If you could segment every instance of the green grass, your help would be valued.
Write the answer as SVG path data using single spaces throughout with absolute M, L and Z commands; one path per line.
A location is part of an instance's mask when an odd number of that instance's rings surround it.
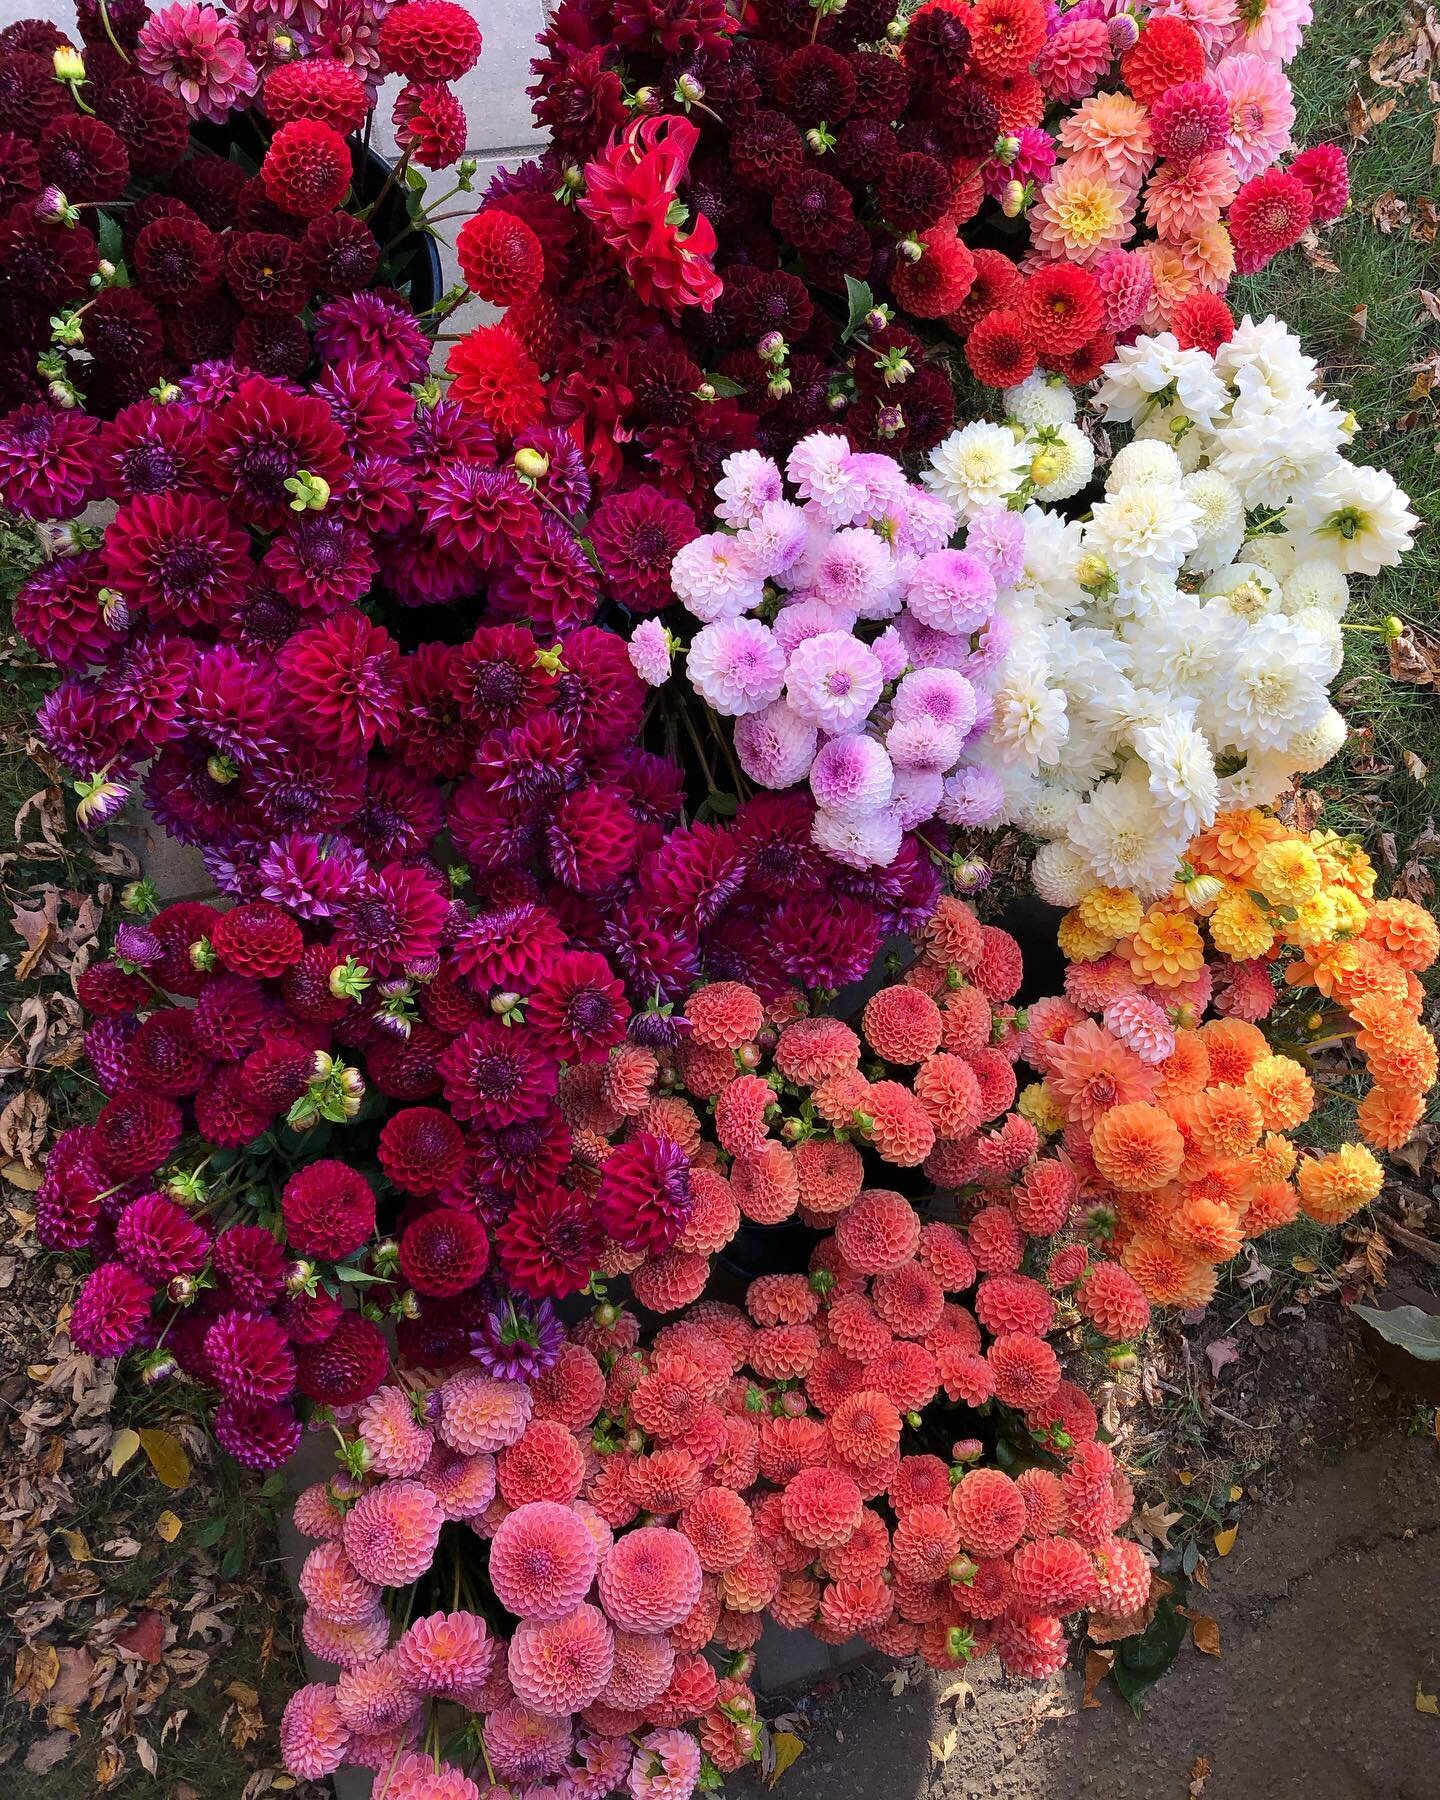
M 1390 613 L 1432 635 L 1440 625 L 1440 550 L 1435 525 L 1440 513 L 1440 415 L 1435 396 L 1417 395 L 1415 365 L 1440 350 L 1440 326 L 1426 313 L 1419 290 L 1440 290 L 1440 241 L 1424 242 L 1424 200 L 1440 191 L 1431 160 L 1435 112 L 1423 80 L 1395 93 L 1375 88 L 1365 66 L 1376 45 L 1404 27 L 1411 10 L 1402 0 L 1368 0 L 1355 7 L 1332 5 L 1320 9 L 1292 74 L 1297 100 L 1296 143 L 1338 142 L 1349 152 L 1353 201 L 1346 217 L 1322 233 L 1321 249 L 1339 273 L 1313 266 L 1300 251 L 1290 252 L 1258 276 L 1235 282 L 1229 294 L 1234 310 L 1284 317 L 1320 362 L 1329 394 L 1361 422 L 1352 457 L 1382 465 L 1404 486 L 1423 525 L 1403 566 L 1355 586 L 1351 620 L 1373 625 Z M 1440 691 L 1390 679 L 1384 640 L 1373 634 L 1348 632 L 1342 706 L 1357 733 L 1339 759 L 1312 782 L 1326 802 L 1322 823 L 1367 840 L 1384 875 L 1382 834 L 1391 833 L 1400 864 L 1427 821 L 1440 813 Z M 1346 105 L 1357 91 L 1369 101 L 1399 100 L 1393 112 L 1358 142 L 1349 137 Z M 1387 235 L 1371 216 L 1376 202 L 1390 192 L 1408 204 L 1409 220 Z M 1406 767 L 1406 750 L 1428 767 L 1420 779 Z

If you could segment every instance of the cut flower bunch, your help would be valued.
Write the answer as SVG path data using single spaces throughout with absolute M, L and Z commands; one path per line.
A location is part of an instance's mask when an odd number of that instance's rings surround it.
M 256 1472 L 284 1467 L 311 1428 L 337 1465 L 299 1498 L 306 1644 L 338 1672 L 293 1696 L 281 1742 L 297 1779 L 363 1766 L 390 1799 L 681 1800 L 762 1755 L 754 1655 L 765 1621 L 951 1668 L 993 1650 L 1011 1675 L 1058 1670 L 1079 1612 L 1143 1622 L 1152 1566 L 1128 1528 L 1133 1493 L 1081 1376 L 1141 1353 L 1154 1308 L 1203 1305 L 1224 1262 L 1296 1213 L 1335 1224 L 1372 1199 L 1437 1079 L 1421 984 L 1440 937 L 1419 908 L 1380 896 L 1364 849 L 1270 811 L 1345 738 L 1331 699 L 1350 581 L 1399 560 L 1416 523 L 1394 482 L 1344 455 L 1352 433 L 1283 324 L 1233 319 L 1225 286 L 1345 207 L 1344 158 L 1293 147 L 1287 76 L 1309 7 L 928 0 L 899 19 L 887 0 L 563 0 L 542 37 L 533 92 L 548 148 L 497 177 L 456 236 L 463 288 L 424 292 L 439 212 L 416 169 L 472 178 L 455 84 L 480 55 L 480 31 L 455 0 L 81 5 L 78 48 L 41 20 L 0 33 L 0 499 L 39 528 L 49 554 L 15 601 L 15 627 L 60 672 L 35 728 L 94 826 L 141 798 L 163 831 L 202 852 L 215 901 L 166 904 L 137 881 L 111 949 L 77 977 L 99 1110 L 56 1142 L 34 1207 L 40 1242 L 88 1263 L 69 1329 L 77 1350 L 198 1387 L 221 1447 Z M 996 825 L 1035 838 L 1033 889 L 1063 911 L 1064 992 L 1025 1003 L 1025 947 L 973 909 Z M 1357 1108 L 1339 1149 L 1304 1147 L 1320 1076 Z M 389 77 L 399 164 L 379 173 L 365 149 Z M 956 423 L 962 364 L 1004 416 Z M 441 327 L 473 295 L 504 317 L 456 334 Z

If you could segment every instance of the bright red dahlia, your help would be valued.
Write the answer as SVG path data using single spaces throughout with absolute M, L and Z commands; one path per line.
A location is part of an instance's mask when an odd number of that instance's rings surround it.
M 381 28 L 379 46 L 382 59 L 390 69 L 414 81 L 453 81 L 475 66 L 483 47 L 482 34 L 466 7 L 453 0 L 408 0 L 387 13 Z
M 241 904 L 217 919 L 210 935 L 216 956 L 232 973 L 264 979 L 279 977 L 300 958 L 302 938 L 299 926 L 287 912 L 268 902 L 258 901 Z
M 408 1194 L 429 1195 L 442 1191 L 457 1177 L 464 1161 L 465 1141 L 459 1128 L 447 1113 L 432 1107 L 408 1107 L 392 1114 L 380 1132 L 378 1152 L 382 1169 L 393 1184 Z
M 623 1039 L 630 1010 L 621 984 L 603 957 L 592 951 L 570 951 L 551 961 L 529 1006 L 528 1021 L 544 1038 L 554 1053 L 566 1061 L 604 1061 L 611 1047 Z
M 544 275 L 544 258 L 540 241 L 522 218 L 499 208 L 485 208 L 465 221 L 457 235 L 456 248 L 462 272 L 471 290 L 482 299 L 500 308 L 529 301 L 538 292 Z
M 261 166 L 261 180 L 270 199 L 285 212 L 304 219 L 315 218 L 335 208 L 349 189 L 352 172 L 351 150 L 344 137 L 331 126 L 316 119 L 300 117 L 282 125 L 274 135 Z
M 398 719 L 401 665 L 398 649 L 390 635 L 359 612 L 345 612 L 299 633 L 285 643 L 279 658 L 281 677 L 310 737 L 322 748 L 344 757 L 362 755 L 392 731 Z
M 463 106 L 450 88 L 441 81 L 408 83 L 396 97 L 392 113 L 397 146 L 418 166 L 435 170 L 447 167 L 463 156 L 467 139 L 467 121 Z
M 509 436 L 540 421 L 545 411 L 544 392 L 536 363 L 511 326 L 503 322 L 477 328 L 452 347 L 446 364 L 453 377 L 450 396 L 489 424 L 496 432 Z
M 303 119 L 318 121 L 344 135 L 358 130 L 363 124 L 370 104 L 363 83 L 353 67 L 324 56 L 310 56 L 274 66 L 265 77 L 263 92 L 264 111 L 277 126 Z

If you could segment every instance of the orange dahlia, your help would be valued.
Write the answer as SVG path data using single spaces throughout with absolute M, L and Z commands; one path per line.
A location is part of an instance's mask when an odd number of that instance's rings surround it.
M 1286 828 L 1275 818 L 1252 809 L 1219 814 L 1212 825 L 1191 843 L 1188 860 L 1199 870 L 1237 880 L 1247 877 L 1264 847 L 1289 835 Z
M 1371 910 L 1363 935 L 1386 950 L 1406 969 L 1417 973 L 1428 969 L 1440 954 L 1440 927 L 1426 910 L 1413 902 L 1398 897 L 1377 901 Z
M 1357 1109 L 1357 1127 L 1367 1142 L 1386 1152 L 1392 1152 L 1402 1147 L 1413 1135 L 1424 1115 L 1425 1103 L 1423 1095 L 1411 1092 L 1397 1092 L 1376 1085 L 1361 1101 Z
M 1377 1085 L 1400 1092 L 1425 1093 L 1435 1084 L 1437 1073 L 1437 1051 L 1434 1039 L 1419 1025 L 1411 1025 L 1407 1031 L 1395 1031 L 1386 1042 L 1378 1042 L 1368 1033 L 1361 1033 L 1356 1041 L 1365 1056 L 1373 1078 Z
M 1255 1237 L 1292 1222 L 1299 1214 L 1300 1205 L 1297 1191 L 1289 1181 L 1281 1180 L 1261 1184 L 1251 1193 L 1240 1218 L 1246 1236 Z
M 1114 1106 L 1096 1122 L 1091 1138 L 1091 1148 L 1097 1168 L 1110 1184 L 1123 1192 L 1146 1191 L 1161 1188 L 1174 1179 L 1184 1162 L 1185 1146 L 1181 1133 L 1169 1116 L 1158 1107 L 1141 1101 Z
M 1268 1041 L 1257 1027 L 1246 1021 L 1228 1018 L 1208 1020 L 1202 1027 L 1200 1034 L 1209 1058 L 1211 1082 L 1219 1084 L 1241 1085 L 1252 1067 L 1270 1052 Z
M 1221 1084 L 1207 1089 L 1194 1098 L 1194 1136 L 1200 1147 L 1212 1156 L 1237 1157 L 1245 1155 L 1259 1140 L 1263 1126 L 1261 1106 L 1255 1096 L 1244 1087 Z
M 1298 1156 L 1296 1148 L 1289 1138 L 1271 1130 L 1250 1157 L 1251 1172 L 1256 1183 L 1263 1184 L 1287 1180 L 1293 1172 Z
M 1260 1059 L 1245 1076 L 1245 1089 L 1258 1103 L 1264 1128 L 1270 1131 L 1287 1131 L 1304 1122 L 1311 1114 L 1314 1104 L 1313 1084 L 1303 1067 L 1291 1057 L 1272 1055 Z
M 1122 1262 L 1153 1304 L 1188 1308 L 1205 1305 L 1212 1295 L 1216 1277 L 1213 1265 L 1181 1247 L 1138 1233 L 1126 1245 L 1122 1253 Z
M 1199 930 L 1190 918 L 1160 906 L 1152 906 L 1135 931 L 1121 946 L 1121 953 L 1125 956 L 1136 979 L 1146 984 L 1163 988 L 1176 988 L 1195 978 L 1204 965 L 1204 945 Z
M 1377 1197 L 1383 1184 L 1383 1170 L 1369 1150 L 1358 1144 L 1344 1144 L 1334 1153 L 1302 1162 L 1296 1172 L 1301 1206 L 1307 1216 L 1322 1224 L 1339 1224 Z
M 1180 1029 L 1175 1032 L 1175 1048 L 1171 1055 L 1155 1067 L 1161 1083 L 1156 1098 L 1163 1101 L 1176 1096 L 1197 1094 L 1204 1089 L 1211 1077 L 1210 1059 L 1203 1038 L 1194 1030 Z
M 1052 1050 L 1047 1084 L 1055 1098 L 1065 1108 L 1069 1118 L 1089 1131 L 1107 1108 L 1152 1099 L 1159 1085 L 1159 1076 L 1103 1026 L 1088 1019 L 1070 1029 L 1063 1043 Z
M 1258 856 L 1250 877 L 1253 884 L 1270 904 L 1279 907 L 1301 905 L 1318 894 L 1324 882 L 1323 872 L 1314 851 L 1302 839 L 1286 838 L 1267 845 Z
M 1185 1200 L 1176 1211 L 1171 1228 L 1173 1239 L 1213 1264 L 1227 1261 L 1238 1253 L 1245 1238 L 1239 1216 L 1221 1203 L 1203 1198 Z

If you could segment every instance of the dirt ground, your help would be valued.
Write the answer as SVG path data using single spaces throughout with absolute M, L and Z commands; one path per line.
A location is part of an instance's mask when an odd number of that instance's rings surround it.
M 1217 1558 L 1205 1499 L 1171 1525 L 1172 1545 L 1189 1532 L 1210 1552 L 1188 1594 L 1189 1607 L 1219 1624 L 1219 1655 L 1204 1655 L 1187 1639 L 1168 1673 L 1144 1695 L 1138 1720 L 1108 1678 L 1084 1706 L 1085 1679 L 1077 1666 L 1040 1688 L 1006 1681 L 993 1661 L 952 1677 L 925 1673 L 895 1694 L 895 1672 L 863 1665 L 816 1694 L 775 1702 L 799 1717 L 807 1749 L 776 1785 L 785 1800 L 910 1800 L 1056 1800 L 1069 1795 L 1176 1800 L 1440 1800 L 1440 1718 L 1416 1705 L 1440 1690 L 1440 1456 L 1431 1408 L 1380 1378 L 1359 1329 L 1331 1300 L 1299 1318 L 1237 1331 L 1237 1362 L 1226 1366 L 1219 1388 L 1227 1420 L 1208 1412 L 1205 1442 L 1191 1445 L 1192 1486 L 1173 1489 L 1167 1506 L 1183 1505 L 1218 1468 L 1226 1485 L 1238 1474 L 1245 1497 L 1222 1515 L 1239 1529 L 1229 1556 Z

